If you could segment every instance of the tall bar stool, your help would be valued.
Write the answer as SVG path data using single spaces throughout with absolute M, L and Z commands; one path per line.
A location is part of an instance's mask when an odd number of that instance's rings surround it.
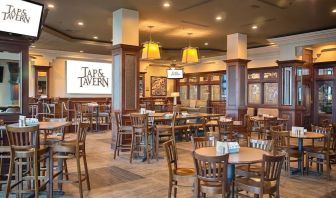
M 0 181 L 0 191 L 2 191 L 2 185 L 5 185 L 7 182 L 7 180 L 4 173 L 3 175 L 3 172 L 6 171 L 2 169 L 3 164 L 3 160 L 6 159 L 10 159 L 10 146 L 8 145 L 7 136 L 4 132 L 6 129 L 6 127 L 4 125 L 4 121 L 2 120 L 0 120 Z
M 50 181 L 50 165 L 47 169 L 48 175 L 46 176 L 39 175 L 39 163 L 46 159 L 51 160 L 49 155 L 49 151 L 48 147 L 40 146 L 39 141 L 39 126 L 18 127 L 18 125 L 8 125 L 6 126 L 10 146 L 11 154 L 9 172 L 7 180 L 7 185 L 5 195 L 6 198 L 8 198 L 10 192 L 13 187 L 16 187 L 16 197 L 22 197 L 22 193 L 33 192 L 31 191 L 23 191 L 23 181 L 34 181 L 34 194 L 36 198 L 40 197 L 39 196 L 40 180 L 45 181 Z M 12 186 L 10 177 L 13 173 L 13 169 L 15 165 L 15 182 Z M 52 196 L 49 188 L 48 197 Z M 51 161 L 48 161 L 49 166 Z M 28 187 L 31 185 L 28 183 Z
M 80 197 L 82 198 L 83 196 L 82 182 L 86 181 L 87 189 L 90 190 L 90 185 L 88 169 L 86 156 L 85 145 L 87 131 L 90 125 L 86 123 L 79 123 L 76 132 L 76 139 L 74 140 L 60 142 L 59 144 L 54 146 L 53 151 L 54 152 L 53 159 L 58 160 L 58 168 L 61 169 L 57 171 L 59 188 L 61 188 L 61 183 L 66 183 L 70 182 L 79 184 L 79 189 Z M 74 181 L 68 181 L 68 177 L 66 180 L 63 180 L 63 175 L 69 175 L 72 173 L 67 173 L 67 169 L 66 166 L 63 170 L 62 165 L 64 164 L 64 160 L 68 160 L 71 159 L 76 159 L 77 171 L 77 176 L 78 180 Z M 84 173 L 82 175 L 80 159 L 83 158 L 84 168 Z
M 131 146 L 131 150 L 130 163 L 132 163 L 133 156 L 134 152 L 140 153 L 142 151 L 139 149 L 143 148 L 145 150 L 145 154 L 147 159 L 147 162 L 150 163 L 150 153 L 152 149 L 152 145 L 149 141 L 149 137 L 151 134 L 150 130 L 148 128 L 148 114 L 131 113 L 130 118 L 131 118 L 132 132 L 133 133 L 132 137 Z
M 218 121 L 219 135 L 219 140 L 224 141 L 222 140 L 226 141 L 230 141 L 234 140 L 233 133 L 233 121 Z
M 119 151 L 123 149 L 124 148 L 131 148 L 131 144 L 127 145 L 126 145 L 122 143 L 122 139 L 126 136 L 133 136 L 132 127 L 133 126 L 126 126 L 122 124 L 122 118 L 120 112 L 115 112 L 115 118 L 117 126 L 117 133 L 115 145 L 114 152 L 114 160 L 118 154 L 119 157 Z

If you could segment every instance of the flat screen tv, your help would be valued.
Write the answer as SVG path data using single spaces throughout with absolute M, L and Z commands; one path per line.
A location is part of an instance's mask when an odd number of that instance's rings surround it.
M 38 37 L 41 28 L 41 24 L 44 6 L 41 4 L 33 2 L 26 0 L 0 0 L 0 32 L 2 32 L 20 35 L 36 38 Z
M 167 72 L 167 78 L 170 79 L 182 79 L 183 77 L 183 69 L 168 69 Z
M 0 83 L 3 83 L 3 79 L 4 67 L 2 66 L 0 66 Z

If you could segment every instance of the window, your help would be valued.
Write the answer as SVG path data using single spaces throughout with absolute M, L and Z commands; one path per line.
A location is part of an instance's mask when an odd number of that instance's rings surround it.
M 318 69 L 318 74 L 319 76 L 324 75 L 333 75 L 333 68 L 320 68 L 322 69 Z
M 197 85 L 190 85 L 189 88 L 189 99 L 193 100 L 197 100 L 198 98 Z
M 259 83 L 250 83 L 252 84 L 248 84 L 248 102 L 251 104 L 260 104 L 261 102 L 261 84 Z
M 286 67 L 284 68 L 283 69 L 283 73 L 282 82 L 283 80 L 282 89 L 283 96 L 282 101 L 283 105 L 291 105 L 292 103 L 292 71 L 292 67 Z
M 255 80 L 260 79 L 260 73 L 252 73 L 248 74 L 248 80 Z
M 182 101 L 183 100 L 187 100 L 187 90 L 188 90 L 187 86 L 180 86 L 180 100 Z
M 220 100 L 220 86 L 218 85 L 211 85 L 211 99 L 212 101 L 216 101 Z
M 264 79 L 272 79 L 277 78 L 277 74 L 279 73 L 275 72 L 265 72 L 264 75 Z
M 319 85 L 318 90 L 318 112 L 321 113 L 332 114 L 332 108 L 333 92 L 332 94 L 333 86 L 333 82 L 331 81 L 325 81 Z
M 207 85 L 201 85 L 200 88 L 200 100 L 208 100 L 209 96 L 209 86 Z
M 226 100 L 227 94 L 227 75 L 225 74 L 223 74 L 221 78 L 221 98 L 224 100 Z

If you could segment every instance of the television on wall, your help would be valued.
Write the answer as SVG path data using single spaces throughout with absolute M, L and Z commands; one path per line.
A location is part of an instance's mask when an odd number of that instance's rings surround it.
M 84 61 L 74 60 L 66 60 L 66 89 L 68 94 L 112 94 L 112 63 L 98 62 Z
M 4 67 L 2 66 L 0 66 L 0 83 L 3 83 L 3 79 Z
M 38 3 L 26 0 L 0 0 L 0 32 L 1 32 L 36 38 L 38 37 L 41 29 L 41 25 L 44 6 L 43 4 Z
M 183 77 L 183 69 L 170 68 L 172 69 L 168 69 L 167 72 L 167 78 L 170 79 L 182 79 Z

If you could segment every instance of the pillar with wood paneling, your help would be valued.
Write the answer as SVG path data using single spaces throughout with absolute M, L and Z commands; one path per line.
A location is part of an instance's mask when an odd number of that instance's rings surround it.
M 131 112 L 137 111 L 139 107 L 139 67 L 140 51 L 141 47 L 139 45 L 139 13 L 137 11 L 122 8 L 113 12 L 113 36 L 112 59 L 112 97 L 112 112 L 119 112 L 123 114 Z M 113 114 L 112 119 L 112 144 L 114 144 L 116 135 L 116 123 Z
M 235 33 L 227 36 L 227 60 L 223 61 L 226 62 L 227 80 L 227 87 L 228 91 L 227 92 L 226 111 L 226 115 L 231 117 L 236 120 L 243 120 L 244 116 L 247 112 L 247 65 L 249 61 L 247 58 L 247 36 L 239 33 Z

